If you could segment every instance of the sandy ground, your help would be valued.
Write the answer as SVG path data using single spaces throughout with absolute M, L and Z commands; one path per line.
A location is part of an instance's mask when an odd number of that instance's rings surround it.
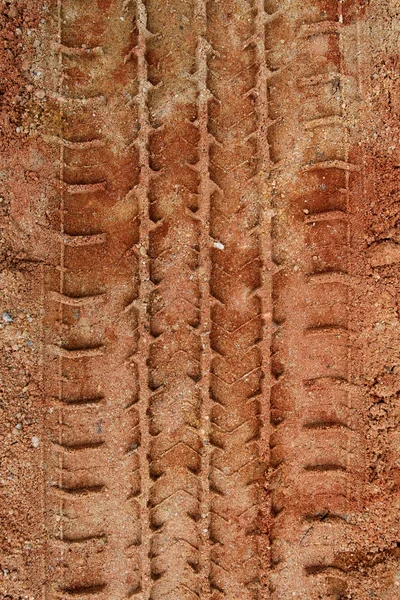
M 0 598 L 10 600 L 97 599 L 344 600 L 400 599 L 399 535 L 400 483 L 400 253 L 399 170 L 400 166 L 399 5 L 396 0 L 214 0 L 61 1 L 0 0 L 0 327 L 1 331 Z

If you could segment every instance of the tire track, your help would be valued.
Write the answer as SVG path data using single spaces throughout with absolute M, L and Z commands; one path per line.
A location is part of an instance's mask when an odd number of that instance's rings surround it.
M 264 597 L 266 542 L 260 532 L 262 493 L 264 454 L 270 461 L 271 531 L 270 599 L 339 597 L 347 592 L 345 554 L 362 485 L 362 438 L 352 412 L 360 397 L 352 381 L 352 334 L 348 311 L 351 295 L 351 200 L 360 176 L 346 117 L 346 94 L 352 86 L 342 42 L 351 18 L 341 3 L 257 0 L 207 2 L 200 0 L 110 2 L 105 9 L 64 0 L 59 5 L 59 53 L 60 87 L 54 95 L 60 114 L 61 130 L 47 140 L 60 151 L 58 231 L 54 235 L 60 245 L 59 265 L 46 274 L 48 394 L 52 399 L 48 420 L 47 517 L 50 531 L 47 597 L 69 597 L 165 599 L 200 598 L 253 600 Z M 273 309 L 270 339 L 263 331 L 270 318 L 271 288 Z M 265 398 L 271 381 L 271 407 Z M 262 381 L 268 369 L 272 380 Z
M 268 4 L 269 17 L 266 28 L 270 125 L 268 135 L 274 167 L 271 177 L 271 192 L 275 214 L 273 226 L 273 255 L 275 266 L 273 281 L 273 309 L 271 420 L 274 430 L 271 439 L 271 464 L 270 487 L 272 499 L 271 555 L 272 569 L 270 580 L 271 598 L 281 599 L 295 596 L 307 600 L 342 596 L 347 590 L 344 556 L 353 531 L 352 518 L 357 509 L 362 486 L 362 437 L 353 418 L 353 407 L 359 400 L 358 390 L 351 383 L 351 332 L 348 314 L 351 289 L 350 255 L 351 191 L 358 179 L 358 167 L 352 160 L 343 93 L 345 83 L 340 42 L 345 21 L 340 3 L 301 4 L 294 1 L 285 4 L 284 10 L 273 1 Z M 297 90 L 298 100 L 288 99 L 287 89 Z
M 258 164 L 256 136 L 258 126 L 256 102 L 258 64 L 254 39 L 256 10 L 252 2 L 240 1 L 233 8 L 229 2 L 207 5 L 207 38 L 212 48 L 208 61 L 209 87 L 212 97 L 209 107 L 209 131 L 212 141 L 210 148 L 210 175 L 215 187 L 211 197 L 210 231 L 213 241 L 211 275 L 211 293 L 214 300 L 211 311 L 211 344 L 212 354 L 210 392 L 212 401 L 211 426 L 211 442 L 213 446 L 210 469 L 211 511 L 211 566 L 210 581 L 213 598 L 258 598 L 260 588 L 260 559 L 258 543 L 258 517 L 260 502 L 260 406 L 262 358 L 259 345 L 262 337 L 261 304 L 259 293 L 262 284 L 259 228 L 261 207 L 257 177 Z
M 140 493 L 139 463 L 136 451 L 140 444 L 137 374 L 132 358 L 137 349 L 137 311 L 131 304 L 138 294 L 138 269 L 135 247 L 139 231 L 137 200 L 132 191 L 140 176 L 137 156 L 132 144 L 136 136 L 135 127 L 125 125 L 133 119 L 129 99 L 137 94 L 136 62 L 125 59 L 128 50 L 136 44 L 132 27 L 133 13 L 120 7 L 119 2 L 111 2 L 105 11 L 98 11 L 96 6 L 79 4 L 74 0 L 64 0 L 58 4 L 60 85 L 56 97 L 61 116 L 61 129 L 54 140 L 60 150 L 59 192 L 60 204 L 60 263 L 47 273 L 48 304 L 45 322 L 47 330 L 48 396 L 53 399 L 47 420 L 50 442 L 47 453 L 47 516 L 50 535 L 48 553 L 46 598 L 75 596 L 129 598 L 140 586 L 140 530 L 137 498 Z
M 149 187 L 150 217 L 155 225 L 150 234 L 149 250 L 151 279 L 155 287 L 150 300 L 150 331 L 153 339 L 150 345 L 149 366 L 150 387 L 153 392 L 150 399 L 150 471 L 153 482 L 150 493 L 150 523 L 153 530 L 150 549 L 152 584 L 150 596 L 153 600 L 161 599 L 198 597 L 200 592 L 199 561 L 200 536 L 199 531 L 201 484 L 200 476 L 202 443 L 200 438 L 201 372 L 200 306 L 198 273 L 200 228 L 195 213 L 200 208 L 198 164 L 199 132 L 197 121 L 197 85 L 193 77 L 196 67 L 197 30 L 193 23 L 196 3 L 176 0 L 164 5 L 148 0 L 146 4 L 150 36 L 147 55 L 149 79 L 153 87 L 149 94 L 149 115 L 152 128 L 149 145 L 152 174 Z

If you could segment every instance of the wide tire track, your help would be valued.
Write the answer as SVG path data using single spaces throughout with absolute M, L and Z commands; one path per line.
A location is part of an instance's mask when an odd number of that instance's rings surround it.
M 296 597 L 310 600 L 343 596 L 347 591 L 346 555 L 363 482 L 363 439 L 352 410 L 361 399 L 352 381 L 352 334 L 348 308 L 351 301 L 351 198 L 360 185 L 357 154 L 352 151 L 345 107 L 355 79 L 343 56 L 351 27 L 351 3 L 243 0 L 211 2 L 192 0 L 109 2 L 101 6 L 64 0 L 59 4 L 59 88 L 55 94 L 58 129 L 50 140 L 59 150 L 58 193 L 60 202 L 51 217 L 60 251 L 56 266 L 46 272 L 46 358 L 49 407 L 46 488 L 49 546 L 46 576 L 48 597 L 138 598 L 155 600 L 199 598 L 253 600 L 265 597 L 266 538 L 260 534 L 263 500 L 263 455 L 270 455 L 269 487 L 271 512 L 264 521 L 270 523 L 270 597 L 274 600 Z M 272 314 L 271 357 L 266 349 L 265 324 Z M 272 213 L 272 260 L 265 257 Z M 266 390 L 270 382 L 271 422 Z M 270 358 L 271 374 L 262 380 Z

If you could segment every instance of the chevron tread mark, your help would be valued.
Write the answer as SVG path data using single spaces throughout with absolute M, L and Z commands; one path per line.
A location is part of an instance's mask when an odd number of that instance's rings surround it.
M 262 480 L 260 440 L 261 356 L 260 344 L 262 336 L 261 298 L 258 293 L 261 286 L 261 253 L 259 227 L 261 199 L 257 181 L 259 158 L 255 136 L 259 124 L 255 98 L 259 66 L 255 46 L 251 41 L 255 33 L 256 11 L 255 3 L 241 0 L 232 5 L 226 1 L 207 4 L 207 40 L 210 45 L 208 64 L 208 87 L 210 94 L 208 128 L 211 138 L 209 154 L 209 173 L 215 188 L 211 195 L 210 218 L 210 234 L 212 238 L 210 288 L 212 297 L 210 338 L 212 354 L 210 382 L 210 393 L 212 402 L 210 441 L 213 448 L 210 460 L 210 521 L 211 551 L 210 580 L 212 596 L 215 600 L 225 598 L 247 600 L 258 598 L 261 590 L 259 542 L 260 485 Z
M 152 483 L 149 496 L 150 526 L 152 530 L 150 545 L 150 559 L 151 581 L 149 593 L 152 600 L 189 599 L 200 597 L 200 537 L 199 528 L 201 492 L 200 478 L 202 442 L 200 436 L 201 395 L 199 381 L 201 377 L 200 302 L 198 274 L 200 228 L 196 216 L 200 203 L 199 188 L 200 176 L 196 165 L 199 160 L 199 131 L 197 121 L 197 85 L 193 78 L 196 66 L 197 34 L 194 18 L 195 2 L 179 0 L 164 3 L 148 0 L 146 4 L 148 36 L 147 47 L 148 78 L 151 85 L 148 95 L 149 131 L 149 216 L 152 223 L 149 238 L 150 279 L 153 285 L 149 307 L 151 337 L 148 357 L 150 397 L 149 402 L 150 434 L 149 466 Z
M 46 599 L 161 600 L 324 600 L 347 596 L 346 540 L 351 540 L 364 481 L 362 428 L 355 417 L 359 391 L 352 374 L 355 335 L 350 313 L 357 274 L 352 269 L 352 200 L 358 194 L 362 160 L 352 146 L 353 126 L 349 120 L 357 89 L 350 56 L 351 7 L 357 0 L 99 0 L 58 0 L 50 27 L 59 28 L 53 41 L 56 88 L 44 98 L 50 116 L 44 142 L 54 156 L 53 182 L 56 193 L 48 212 L 54 254 L 45 269 L 45 351 L 46 413 L 45 487 L 47 532 Z

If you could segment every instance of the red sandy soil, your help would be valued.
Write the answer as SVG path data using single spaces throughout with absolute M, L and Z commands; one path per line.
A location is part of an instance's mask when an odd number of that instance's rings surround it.
M 400 413 L 400 162 L 399 5 L 393 0 L 265 0 L 76 1 L 0 0 L 0 346 L 0 521 L 0 600 L 104 599 L 321 600 L 400 599 Z

